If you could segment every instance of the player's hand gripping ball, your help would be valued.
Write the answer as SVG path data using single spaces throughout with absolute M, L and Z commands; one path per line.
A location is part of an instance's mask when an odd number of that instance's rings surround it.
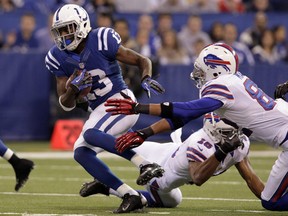
M 68 87 L 72 88 L 75 93 L 78 94 L 78 97 L 85 97 L 91 91 L 92 87 L 92 76 L 85 70 L 76 70 L 69 78 L 66 83 L 66 89 L 70 88 Z

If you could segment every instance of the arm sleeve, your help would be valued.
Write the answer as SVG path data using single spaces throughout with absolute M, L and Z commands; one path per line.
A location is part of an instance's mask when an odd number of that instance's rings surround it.
M 195 119 L 201 116 L 206 113 L 214 111 L 218 109 L 223 106 L 222 102 L 216 99 L 210 98 L 206 97 L 208 98 L 202 98 L 200 99 L 187 102 L 176 102 L 172 103 L 173 109 L 173 117 L 176 118 L 181 118 L 185 122 Z

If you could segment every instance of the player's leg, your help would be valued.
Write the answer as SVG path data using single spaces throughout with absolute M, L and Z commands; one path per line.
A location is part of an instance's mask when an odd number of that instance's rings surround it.
M 172 208 L 178 206 L 181 202 L 182 198 L 182 194 L 179 188 L 173 189 L 171 191 L 165 192 L 158 189 L 160 188 L 156 188 L 153 186 L 148 185 L 145 187 L 149 190 L 136 190 L 140 193 L 146 198 L 148 207 L 161 207 Z M 111 188 L 110 188 L 97 180 L 87 183 L 85 183 L 85 187 L 82 187 L 82 190 L 80 191 L 80 195 L 84 197 L 97 194 L 102 194 L 107 196 L 111 195 L 110 194 L 118 197 L 121 198 L 121 195 L 116 191 Z
M 83 135 L 86 142 L 93 145 L 97 145 L 94 147 L 99 147 L 104 149 L 109 152 L 120 156 L 130 161 L 134 162 L 134 164 L 139 164 L 140 171 L 140 175 L 137 179 L 137 181 L 136 181 L 138 185 L 145 185 L 150 180 L 154 177 L 159 177 L 163 175 L 164 170 L 156 163 L 151 163 L 151 162 L 144 159 L 140 154 L 136 154 L 135 151 L 131 150 L 127 150 L 122 153 L 120 153 L 116 150 L 114 146 L 115 146 L 116 138 L 113 136 L 109 134 L 103 132 L 97 129 L 89 129 L 85 131 L 84 135 Z
M 14 170 L 16 177 L 16 181 L 15 190 L 17 191 L 22 187 L 23 187 L 26 182 L 28 179 L 30 173 L 34 166 L 34 162 L 30 160 L 18 158 L 18 156 L 1 141 L 3 140 L 0 140 L 0 156 L 9 162 L 12 166 Z
M 288 195 L 287 191 L 288 187 L 288 151 L 285 151 L 281 152 L 274 164 L 270 173 L 269 177 L 267 181 L 264 189 L 261 195 L 262 203 L 262 205 L 265 209 L 277 211 L 287 211 L 288 209 Z
M 136 153 L 142 156 L 148 160 L 152 162 L 154 162 L 158 164 L 163 164 L 163 162 L 167 160 L 166 159 L 167 155 L 171 155 L 168 153 L 172 152 L 171 153 L 175 151 L 175 146 L 179 145 L 180 144 L 172 143 L 162 143 L 161 145 L 154 142 L 145 141 L 143 144 L 138 147 L 133 149 Z M 105 190 L 106 185 L 101 184 L 96 178 L 95 180 L 83 184 L 81 188 L 79 193 L 82 197 L 86 197 L 91 195 L 100 193 L 102 194 L 106 194 L 106 193 L 102 191 L 106 191 L 107 193 L 107 189 Z M 167 154 L 160 154 L 159 156 L 159 152 L 163 152 L 164 149 L 166 153 Z M 164 176 L 166 176 L 169 174 L 167 173 L 168 174 Z M 153 151 L 150 150 L 153 149 Z
M 115 138 L 125 133 L 135 124 L 138 119 L 138 115 L 131 115 L 127 116 L 123 115 L 111 116 L 111 114 L 106 112 L 106 107 L 102 103 L 90 114 L 89 119 L 85 123 L 83 129 L 84 132 L 83 135 L 86 142 L 93 146 L 102 148 L 114 154 L 116 154 L 130 161 L 135 165 L 141 169 L 139 178 L 137 180 L 137 182 L 141 182 L 142 185 L 147 183 L 151 178 L 156 177 L 160 177 L 164 171 L 158 164 L 153 164 L 140 155 L 131 150 L 126 150 L 123 154 L 119 154 L 114 147 L 115 145 Z M 120 93 L 113 95 L 113 98 L 123 98 Z M 125 93 L 133 98 L 133 96 L 131 92 L 127 90 Z
M 121 181 L 118 177 L 114 175 L 107 165 L 103 163 L 100 159 L 96 157 L 96 152 L 92 148 L 86 147 L 82 145 L 78 147 L 74 150 L 74 157 L 77 162 L 92 176 L 109 187 L 116 191 L 123 200 L 119 208 L 115 210 L 115 213 L 127 213 L 134 210 L 143 208 L 146 204 L 146 199 L 142 196 L 135 190 L 126 184 Z M 128 204 L 130 208 L 125 208 Z M 83 137 L 81 137 L 83 140 L 84 141 Z

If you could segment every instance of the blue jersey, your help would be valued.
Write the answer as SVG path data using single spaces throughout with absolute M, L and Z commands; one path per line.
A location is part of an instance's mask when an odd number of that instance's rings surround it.
M 112 29 L 102 27 L 93 30 L 88 34 L 84 50 L 79 54 L 65 50 L 66 51 L 60 51 L 56 46 L 52 47 L 46 56 L 45 60 L 46 66 L 56 77 L 70 77 L 76 69 L 86 69 L 91 75 L 93 79 L 92 88 L 87 97 L 90 103 L 90 107 L 93 109 L 107 100 L 111 96 L 127 88 L 122 76 L 122 72 L 116 58 L 116 54 L 119 48 L 121 40 L 119 34 Z

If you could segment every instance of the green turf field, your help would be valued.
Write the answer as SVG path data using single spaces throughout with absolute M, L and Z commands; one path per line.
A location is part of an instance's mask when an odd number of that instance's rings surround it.
M 118 207 L 120 203 L 120 199 L 111 196 L 109 197 L 97 195 L 85 198 L 80 197 L 78 193 L 80 186 L 83 182 L 91 180 L 87 173 L 71 158 L 69 158 L 69 152 L 58 153 L 58 156 L 63 154 L 63 159 L 52 158 L 48 159 L 44 156 L 41 158 L 34 158 L 36 165 L 26 186 L 17 193 L 14 192 L 15 177 L 12 167 L 4 160 L 0 158 L 0 215 L 31 215 L 35 216 L 54 215 L 113 215 L 111 211 Z M 160 209 L 145 208 L 141 213 L 131 213 L 128 215 L 190 215 L 194 216 L 253 215 L 288 215 L 287 213 L 265 211 L 258 200 L 248 189 L 235 168 L 232 168 L 225 173 L 217 177 L 211 179 L 201 187 L 193 186 L 186 186 L 182 187 L 183 201 L 177 208 L 171 209 L 166 208 Z M 138 170 L 129 163 L 121 159 L 114 158 L 108 159 L 103 157 L 103 159 L 118 176 L 124 181 L 136 189 L 141 189 L 143 188 L 135 184 L 135 180 L 138 175 Z M 272 150 L 262 146 L 252 146 L 251 157 L 250 159 L 254 168 L 259 176 L 265 181 L 276 157 L 274 153 L 264 157 L 256 153 L 260 150 Z M 21 155 L 24 151 L 35 152 L 50 152 L 48 143 L 8 143 L 9 147 Z

